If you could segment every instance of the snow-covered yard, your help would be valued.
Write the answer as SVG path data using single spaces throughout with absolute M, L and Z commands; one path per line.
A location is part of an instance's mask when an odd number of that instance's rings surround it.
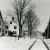
M 20 38 L 19 41 L 17 37 L 15 38 L 15 37 L 6 37 L 6 36 L 0 37 L 0 50 L 47 50 L 46 46 L 44 44 L 41 39 L 34 39 L 32 38 L 31 40 L 30 38 L 26 38 L 24 39 L 24 38 Z M 49 42 L 50 40 L 48 39 L 48 40 L 46 40 L 44 39 L 45 42 L 50 45 L 50 42 Z M 31 45 L 33 46 L 31 47 L 31 49 L 29 49 Z M 32 45 L 35 42 L 35 44 L 34 45 Z M 37 40 L 37 41 L 36 40 Z M 36 41 L 36 42 L 35 41 Z M 48 41 L 48 42 L 47 42 Z
M 11 37 L 7 37 L 3 36 L 5 37 L 0 37 L 0 50 L 29 50 L 27 49 L 31 46 L 29 45 L 32 45 L 32 42 L 33 44 L 36 39 L 34 39 L 26 38 L 28 39 L 20 38 L 20 40 L 17 40 L 17 38 Z

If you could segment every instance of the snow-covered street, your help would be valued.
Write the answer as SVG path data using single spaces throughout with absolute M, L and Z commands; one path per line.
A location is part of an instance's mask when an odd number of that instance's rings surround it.
M 30 39 L 30 38 L 26 38 L 25 40 L 24 38 L 21 38 L 18 40 L 16 38 L 13 37 L 2 37 L 0 38 L 0 50 L 47 50 L 46 46 L 43 43 L 41 39 L 39 39 L 37 40 L 37 39 Z M 32 47 L 30 48 L 30 46 Z M 36 41 L 36 42 L 35 41 Z M 35 42 L 35 43 L 34 42 Z M 33 43 L 34 43 L 34 44 Z M 33 44 L 33 45 L 32 44 Z M 31 45 L 32 45 L 32 46 Z M 30 49 L 29 48 L 30 48 Z
M 43 44 L 42 40 L 38 39 L 37 41 L 31 49 L 32 50 L 47 50 L 46 46 Z
M 49 50 L 50 50 L 50 39 L 46 39 L 44 40 L 43 40 L 47 45 L 49 48 Z

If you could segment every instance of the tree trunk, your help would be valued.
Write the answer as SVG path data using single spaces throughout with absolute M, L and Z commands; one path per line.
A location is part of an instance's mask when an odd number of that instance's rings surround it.
M 30 28 L 30 39 L 31 37 L 32 31 L 30 26 Z
M 31 37 L 31 33 L 32 33 L 31 27 L 28 27 L 28 37 L 32 38 Z
M 30 37 L 31 39 L 31 35 L 32 31 L 30 25 L 28 25 L 28 37 Z
M 19 26 L 19 38 L 22 37 L 22 27 L 20 23 Z
M 31 37 L 31 33 L 32 33 L 31 27 L 32 27 L 30 19 L 28 19 L 28 37 L 32 38 Z
M 32 29 L 31 30 L 32 26 L 31 21 L 30 20 L 30 37 L 31 39 Z
M 30 30 L 28 26 L 28 38 L 30 35 Z
M 28 36 L 29 38 L 30 30 L 29 21 L 28 23 Z

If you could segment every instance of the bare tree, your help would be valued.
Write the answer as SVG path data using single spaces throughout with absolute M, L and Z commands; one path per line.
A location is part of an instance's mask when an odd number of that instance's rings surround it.
M 36 30 L 39 24 L 39 20 L 35 14 L 32 10 L 31 8 L 27 13 L 26 16 L 26 18 L 28 22 L 27 21 L 28 27 L 28 37 L 29 35 L 31 39 L 31 34 L 35 32 L 33 31 Z
M 17 20 L 19 24 L 19 37 L 21 37 L 22 31 L 22 26 L 24 25 L 25 21 L 25 14 L 30 10 L 30 6 L 29 8 L 26 8 L 28 5 L 30 1 L 31 0 L 15 0 L 13 4 L 11 1 L 12 6 L 14 9 L 17 16 L 17 19 L 19 20 Z

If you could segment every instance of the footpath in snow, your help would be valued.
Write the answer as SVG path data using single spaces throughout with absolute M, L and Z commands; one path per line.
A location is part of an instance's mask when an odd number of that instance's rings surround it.
M 38 39 L 36 43 L 34 44 L 30 50 L 47 50 L 47 49 L 43 42 L 41 41 L 43 40 Z

